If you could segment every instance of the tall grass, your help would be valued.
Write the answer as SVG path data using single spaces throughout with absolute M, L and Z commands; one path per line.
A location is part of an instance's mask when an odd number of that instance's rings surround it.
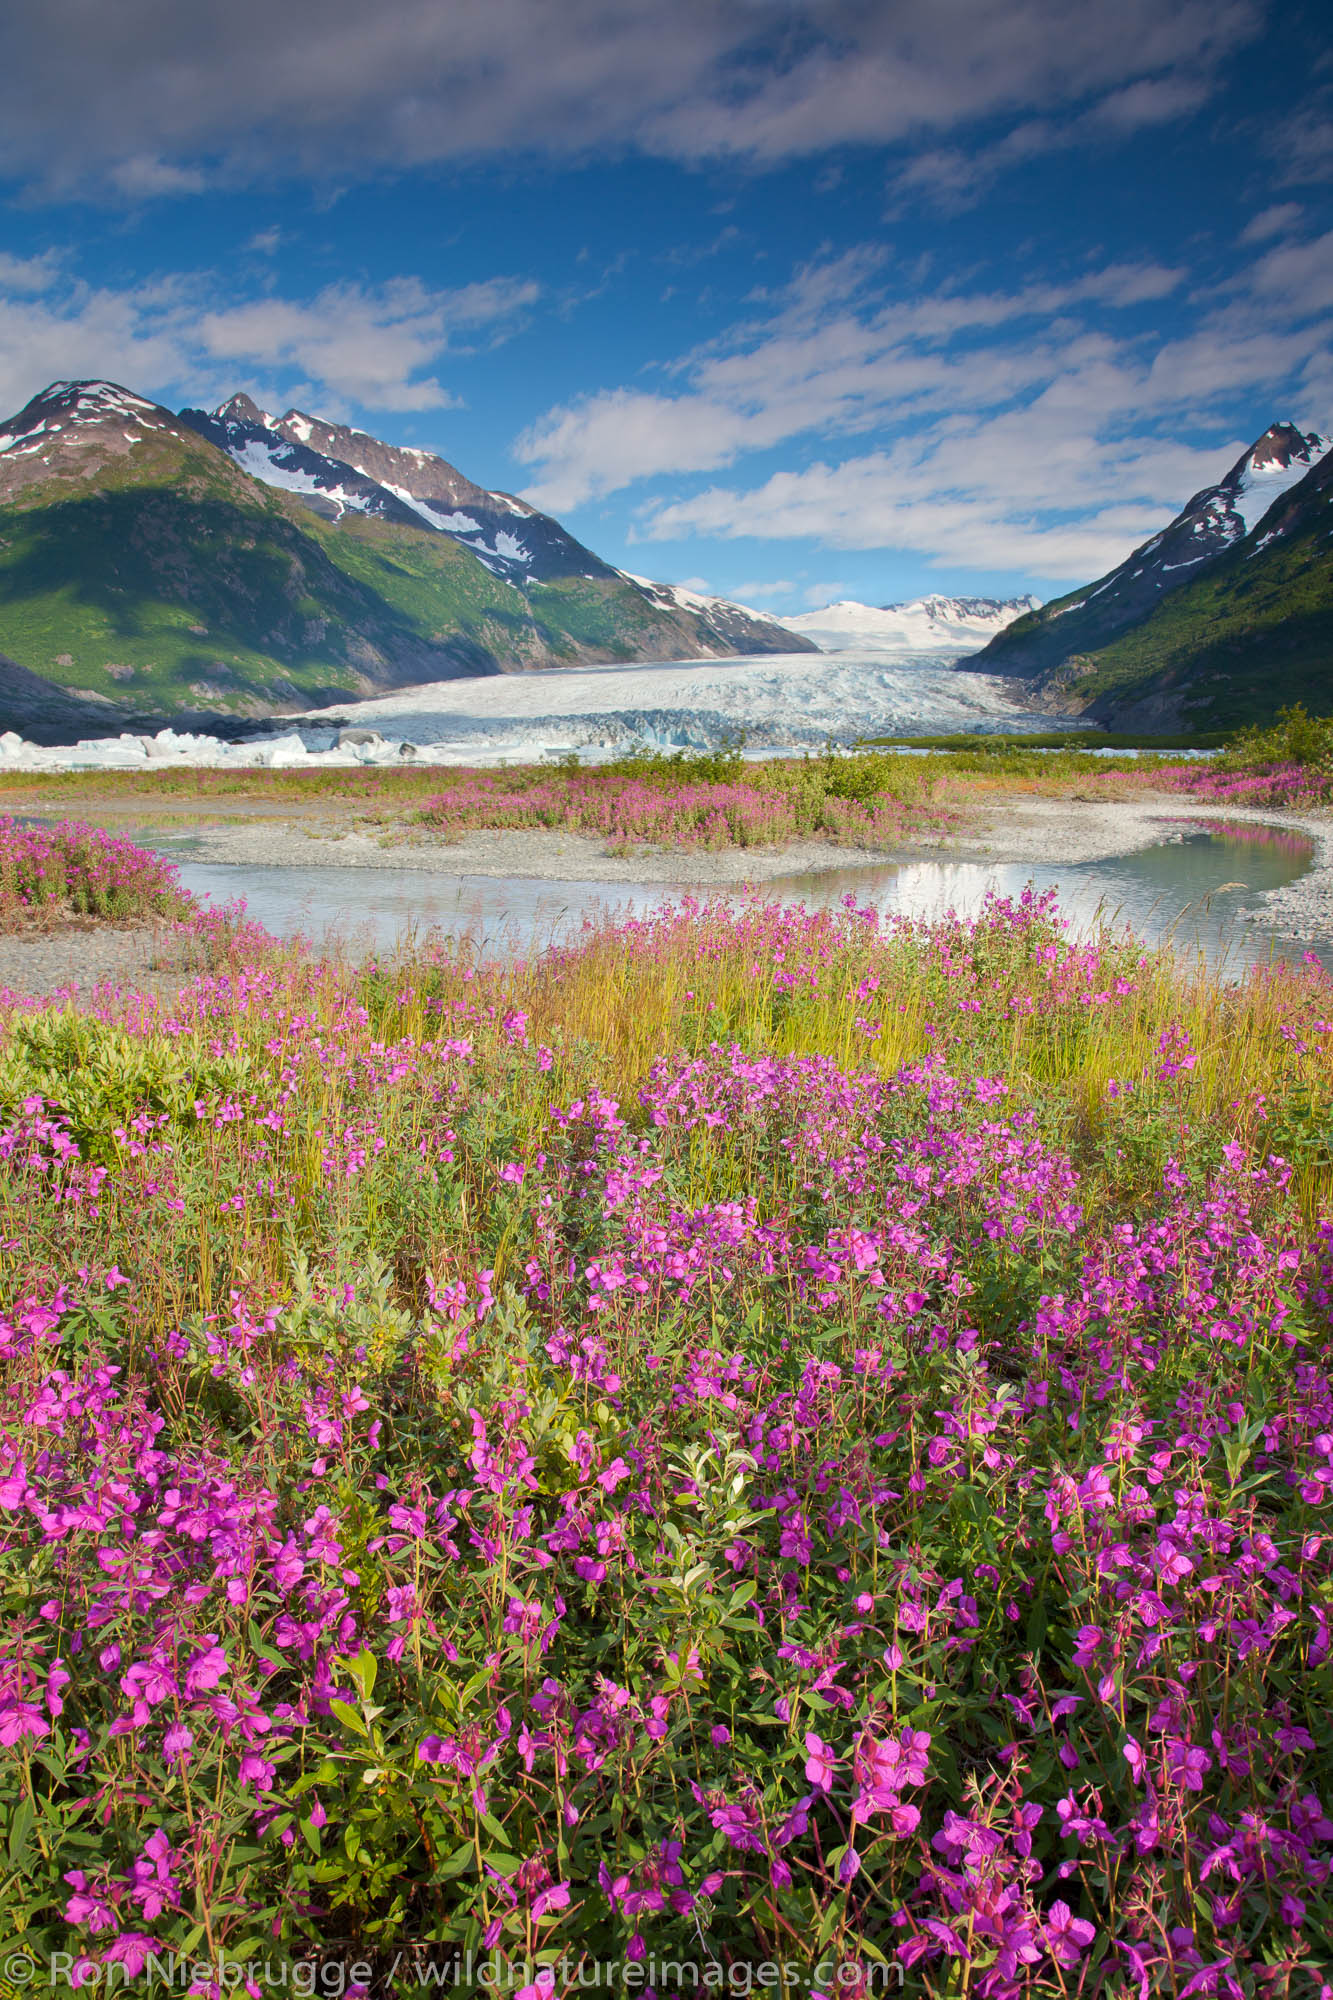
M 94 1980 L 161 1978 L 170 1953 L 200 1961 L 201 1991 L 364 1962 L 361 1987 L 389 1995 L 474 1970 L 535 2000 L 586 1990 L 594 1958 L 660 1994 L 752 1985 L 769 1964 L 803 1992 L 882 1992 L 887 1971 L 927 1996 L 1319 1994 L 1333 1912 L 1328 1600 L 1333 1465 L 1330 991 L 1317 968 L 1276 968 L 1228 985 L 1116 933 L 1074 943 L 1032 894 L 967 923 L 688 903 L 506 966 L 442 943 L 355 970 L 262 944 L 173 1001 L 11 1012 L 0 1066 L 0 1600 L 0 1940 Z

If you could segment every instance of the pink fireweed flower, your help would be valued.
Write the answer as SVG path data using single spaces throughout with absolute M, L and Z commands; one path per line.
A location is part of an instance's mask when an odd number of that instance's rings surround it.
M 825 1793 L 831 1793 L 839 1761 L 829 1748 L 814 1731 L 806 1732 L 804 1740 L 807 1753 L 804 1770 L 807 1780 Z
M 184 1722 L 177 1721 L 168 1728 L 163 1738 L 163 1757 L 167 1763 L 188 1764 L 194 1742 L 194 1734 Z
M 549 1914 L 569 1907 L 571 1894 L 568 1884 L 556 1883 L 540 1890 L 534 1899 L 531 1907 L 532 1917 L 538 1921 Z
M 84 1871 L 76 1869 L 65 1873 L 63 1878 L 76 1892 L 66 1901 L 65 1916 L 67 1922 L 81 1925 L 95 1933 L 114 1928 L 117 1922 L 115 1907 L 104 1892 L 104 1886 L 91 1886 Z
M 13 1747 L 25 1739 L 39 1740 L 50 1734 L 50 1726 L 37 1703 L 19 1701 L 0 1703 L 0 1746 Z
M 254 1785 L 258 1793 L 271 1790 L 276 1770 L 275 1765 L 255 1752 L 247 1752 L 240 1760 L 238 1776 L 241 1785 Z
M 1181 1739 L 1170 1739 L 1167 1744 L 1168 1772 L 1171 1780 L 1183 1789 L 1201 1792 L 1205 1776 L 1212 1767 L 1212 1760 L 1204 1750 Z
M 1074 1917 L 1068 1904 L 1058 1899 L 1051 1906 L 1042 1929 L 1042 1937 L 1048 1951 L 1058 1964 L 1066 1968 L 1074 1966 L 1095 1937 L 1095 1926 L 1086 1920 Z

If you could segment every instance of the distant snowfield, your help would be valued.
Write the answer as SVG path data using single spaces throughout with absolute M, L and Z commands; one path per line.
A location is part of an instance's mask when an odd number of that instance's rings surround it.
M 1031 596 L 1013 600 L 959 599 L 936 595 L 878 608 L 856 600 L 840 600 L 809 612 L 780 618 L 777 622 L 812 641 L 825 652 L 862 656 L 881 654 L 898 658 L 925 656 L 956 658 L 978 651 L 1024 611 L 1037 608 L 1041 600 Z
M 244 766 L 397 763 L 408 757 L 444 765 L 539 761 L 574 752 L 589 762 L 624 753 L 638 744 L 661 750 L 716 748 L 744 732 L 747 755 L 789 753 L 881 735 L 929 735 L 954 731 L 1009 733 L 1060 726 L 1015 700 L 1012 683 L 956 669 L 936 651 L 920 655 L 841 652 L 835 655 L 786 654 L 508 675 L 433 683 L 275 724 L 274 737 L 231 746 L 215 738 L 162 732 L 154 739 L 129 735 L 40 750 L 11 734 L 0 736 L 0 768 L 142 767 L 145 763 Z M 338 734 L 350 730 L 374 737 L 371 742 L 337 744 Z

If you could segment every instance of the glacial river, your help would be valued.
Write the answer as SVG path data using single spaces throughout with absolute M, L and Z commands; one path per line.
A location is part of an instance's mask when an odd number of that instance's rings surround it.
M 760 890 L 763 900 L 828 906 L 853 893 L 861 904 L 913 916 L 977 913 L 989 891 L 1016 897 L 1030 881 L 1039 891 L 1054 887 L 1075 930 L 1083 930 L 1104 916 L 1153 942 L 1170 940 L 1179 951 L 1231 970 L 1275 956 L 1297 958 L 1306 947 L 1283 944 L 1263 922 L 1243 918 L 1264 892 L 1290 883 L 1310 867 L 1314 845 L 1302 835 L 1283 829 L 1203 821 L 1180 835 L 1121 858 L 1061 867 L 931 859 L 777 877 Z M 431 874 L 415 870 L 233 866 L 191 861 L 188 840 L 167 841 L 160 847 L 178 862 L 184 887 L 219 904 L 243 896 L 250 915 L 277 935 L 340 940 L 353 955 L 385 950 L 407 935 L 471 933 L 488 951 L 513 954 L 571 934 L 609 914 L 641 914 L 693 892 L 689 885 L 595 883 Z M 1333 969 L 1332 939 L 1315 943 L 1319 957 Z M 735 903 L 751 892 L 731 889 L 719 892 Z

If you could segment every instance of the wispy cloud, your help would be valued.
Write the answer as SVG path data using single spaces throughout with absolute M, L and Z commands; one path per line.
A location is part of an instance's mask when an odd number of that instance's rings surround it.
M 202 193 L 208 183 L 207 176 L 198 166 L 182 165 L 153 154 L 134 153 L 109 163 L 106 175 L 110 188 L 133 203 Z
M 83 0 L 51 0 L 10 13 L 0 74 L 0 168 L 55 188 L 94 184 L 132 202 L 287 169 L 347 178 L 388 167 L 529 152 L 567 157 L 626 147 L 677 160 L 733 158 L 762 164 L 819 154 L 835 144 L 923 144 L 979 120 L 1090 114 L 1122 130 L 1186 114 L 1207 96 L 1219 62 L 1256 32 L 1261 14 L 1252 0 L 1119 0 L 1118 6 L 1070 6 L 1067 0 L 901 0 L 878 8 L 859 0 L 523 0 L 491 0 L 483 7 L 441 6 L 438 0 L 283 0 L 206 0 L 165 10 L 157 0 L 125 0 L 113 9 L 89 9 Z
M 1020 419 L 980 424 L 925 451 L 906 445 L 770 476 L 763 484 L 740 493 L 719 487 L 654 511 L 646 527 L 648 539 L 676 540 L 696 535 L 815 540 L 827 547 L 854 550 L 890 549 L 915 552 L 935 566 L 1011 570 L 1044 578 L 1076 580 L 1102 572 L 1168 519 L 1184 495 L 1216 477 L 1222 458 L 1243 448 L 1238 441 L 1204 452 L 1144 438 L 1127 440 L 1113 454 L 1088 435 L 1081 440 L 1086 462 L 1067 431 L 1053 439 L 1054 455 L 1033 474 L 1034 440 L 1028 412 Z
M 1181 294 L 1187 273 L 1155 262 L 1107 264 L 1063 281 L 1037 281 L 1008 290 L 938 289 L 885 299 L 893 273 L 851 253 L 797 273 L 768 309 L 667 370 L 669 389 L 611 389 L 550 412 L 518 440 L 518 454 L 541 471 L 527 497 L 556 510 L 643 481 L 684 483 L 786 445 L 787 466 L 744 483 L 635 500 L 636 539 L 686 540 L 692 537 L 812 540 L 829 548 L 911 550 L 937 564 L 1022 571 L 1050 579 L 1093 575 L 1118 560 L 1246 445 L 1209 416 L 1235 398 L 1305 381 L 1310 401 L 1333 373 L 1326 343 L 1326 307 L 1333 302 L 1333 237 L 1273 243 L 1171 339 L 1158 332 L 1152 308 Z M 815 442 L 818 462 L 792 465 L 801 438 Z M 1184 409 L 1196 437 L 1180 437 Z M 836 450 L 860 436 L 863 448 Z
M 135 388 L 196 398 L 225 393 L 242 381 L 257 389 L 277 384 L 320 402 L 330 414 L 345 414 L 349 406 L 406 412 L 445 408 L 457 400 L 434 371 L 451 354 L 506 337 L 540 295 L 532 281 L 506 277 L 441 292 L 407 278 L 376 288 L 343 283 L 302 301 L 270 294 L 237 303 L 209 273 L 182 275 L 125 290 L 94 288 L 61 278 L 55 259 L 0 259 L 0 408 L 13 409 L 53 377 L 109 377 Z
M 517 456 L 541 471 L 527 497 L 558 511 L 653 476 L 712 471 L 805 434 L 856 433 L 910 413 L 950 417 L 1036 392 L 1071 365 L 1091 369 L 1109 358 L 1110 342 L 1068 316 L 1091 304 L 1115 311 L 1162 298 L 1180 286 L 1182 272 L 1151 263 L 1111 265 L 1062 284 L 1036 283 L 1011 292 L 938 292 L 885 302 L 857 300 L 878 260 L 854 250 L 798 272 L 767 320 L 746 321 L 723 340 L 675 364 L 690 386 L 675 394 L 633 389 L 610 389 L 550 412 L 516 441 Z M 978 344 L 978 338 L 1022 324 L 1030 337 Z
M 531 281 L 500 279 L 451 291 L 431 291 L 412 278 L 374 289 L 350 285 L 334 285 L 306 303 L 267 297 L 203 314 L 196 329 L 197 341 L 209 358 L 237 360 L 270 376 L 295 368 L 339 397 L 372 409 L 412 411 L 447 407 L 456 400 L 427 369 L 449 349 L 513 323 L 538 298 L 539 288 Z
M 1325 90 L 1264 135 L 1267 149 L 1277 164 L 1281 182 L 1292 185 L 1314 185 L 1333 179 L 1333 106 Z
M 1304 213 L 1303 207 L 1293 201 L 1269 206 L 1256 215 L 1241 232 L 1238 241 L 1242 246 L 1270 240 L 1274 236 L 1286 234 L 1298 224 Z

